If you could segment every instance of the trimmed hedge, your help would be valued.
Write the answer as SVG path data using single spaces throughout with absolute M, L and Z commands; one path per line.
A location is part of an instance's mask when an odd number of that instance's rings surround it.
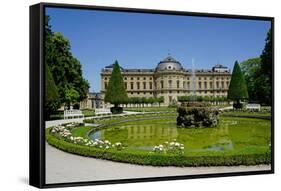
M 227 153 L 229 154 L 215 153 L 204 154 L 200 153 L 194 153 L 189 156 L 185 155 L 162 154 L 150 152 L 130 150 L 128 149 L 119 151 L 111 149 L 105 150 L 100 149 L 92 147 L 79 145 L 67 142 L 56 137 L 50 134 L 50 128 L 46 128 L 46 139 L 49 144 L 59 149 L 67 152 L 84 156 L 110 160 L 120 162 L 130 163 L 142 165 L 163 166 L 187 166 L 191 167 L 202 166 L 225 166 L 244 165 L 271 164 L 271 152 L 259 153 L 250 152 L 243 154 L 235 154 Z

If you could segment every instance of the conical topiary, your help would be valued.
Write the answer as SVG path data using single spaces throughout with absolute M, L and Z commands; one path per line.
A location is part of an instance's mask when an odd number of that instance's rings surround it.
M 120 67 L 117 61 L 115 61 L 114 65 L 113 63 L 113 68 L 112 72 L 107 89 L 106 88 L 105 99 L 104 97 L 105 102 L 108 102 L 115 105 L 113 106 L 117 108 L 120 103 L 124 103 L 128 98 L 127 93 L 124 86 L 123 77 L 121 73 Z
M 244 75 L 241 70 L 238 62 L 236 61 L 234 65 L 228 92 L 228 99 L 235 101 L 236 101 L 237 104 L 239 104 L 239 101 L 242 100 L 248 99 L 248 94 L 246 82 L 244 76 Z

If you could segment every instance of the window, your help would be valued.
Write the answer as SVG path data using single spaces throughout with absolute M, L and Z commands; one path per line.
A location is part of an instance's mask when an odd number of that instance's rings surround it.
M 216 82 L 216 88 L 219 88 L 219 82 Z
M 226 85 L 228 88 L 229 84 L 229 81 L 226 81 Z
M 199 89 L 201 89 L 201 82 L 199 82 L 198 85 L 199 85 Z
M 137 82 L 137 89 L 140 89 L 140 82 Z
M 181 87 L 180 86 L 180 81 L 177 81 L 177 88 Z
M 144 96 L 146 93 L 147 92 L 143 92 Z
M 143 89 L 146 89 L 146 82 L 143 82 Z
M 212 90 L 213 86 L 213 83 L 211 81 L 210 83 L 210 87 Z
M 107 77 L 105 77 L 104 80 L 107 80 Z
M 150 80 L 152 80 L 152 77 L 150 77 Z
M 126 80 L 127 80 L 127 77 L 123 78 Z
M 222 81 L 221 83 L 221 87 L 224 88 L 224 82 Z
M 187 80 L 189 80 L 189 77 L 187 77 Z
M 131 77 L 131 80 L 133 80 L 133 77 Z
M 138 80 L 141 78 L 137 77 L 137 81 Z
M 187 82 L 187 89 L 190 89 L 190 82 Z
M 143 80 L 146 80 L 146 77 L 144 77 Z
M 104 88 L 107 89 L 107 82 L 104 82 Z
M 207 89 L 207 82 L 204 82 L 204 88 Z
M 125 82 L 124 84 L 125 86 L 126 91 L 127 89 L 127 82 Z
M 186 82 L 184 80 L 183 84 L 183 88 L 186 89 Z
M 131 89 L 134 89 L 134 84 L 135 83 L 131 82 Z
M 149 83 L 150 89 L 152 89 L 152 82 Z
M 131 92 L 131 95 L 133 95 L 133 92 Z
M 169 88 L 172 88 L 172 80 L 170 80 L 168 81 L 169 85 Z
M 206 76 L 205 78 L 204 76 L 204 80 L 207 80 Z
M 140 94 L 140 92 L 137 92 L 137 94 Z
M 164 83 L 165 82 L 161 81 L 161 86 L 162 90 L 164 87 Z

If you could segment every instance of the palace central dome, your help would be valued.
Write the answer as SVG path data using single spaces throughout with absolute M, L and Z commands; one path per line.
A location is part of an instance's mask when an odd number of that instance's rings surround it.
M 163 60 L 159 62 L 156 68 L 156 71 L 169 70 L 183 70 L 183 68 L 180 62 L 174 59 L 173 57 L 169 56 Z

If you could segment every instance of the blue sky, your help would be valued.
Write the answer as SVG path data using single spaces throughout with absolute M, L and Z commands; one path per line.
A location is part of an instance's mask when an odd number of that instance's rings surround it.
M 112 12 L 74 9 L 52 8 L 47 8 L 45 13 L 51 17 L 50 23 L 53 31 L 62 33 L 71 42 L 71 50 L 74 56 L 81 62 L 84 77 L 90 82 L 91 91 L 100 91 L 100 72 L 103 67 L 112 64 L 116 59 L 123 68 L 155 68 L 159 61 L 167 57 L 169 52 L 176 59 L 181 62 L 184 68 L 191 68 L 191 60 L 194 59 L 196 68 L 200 68 L 207 69 L 218 63 L 225 65 L 232 69 L 235 60 L 241 61 L 260 55 L 263 49 L 267 32 L 270 27 L 270 21 L 261 21 L 234 19 L 230 19 L 199 17 L 150 14 Z

